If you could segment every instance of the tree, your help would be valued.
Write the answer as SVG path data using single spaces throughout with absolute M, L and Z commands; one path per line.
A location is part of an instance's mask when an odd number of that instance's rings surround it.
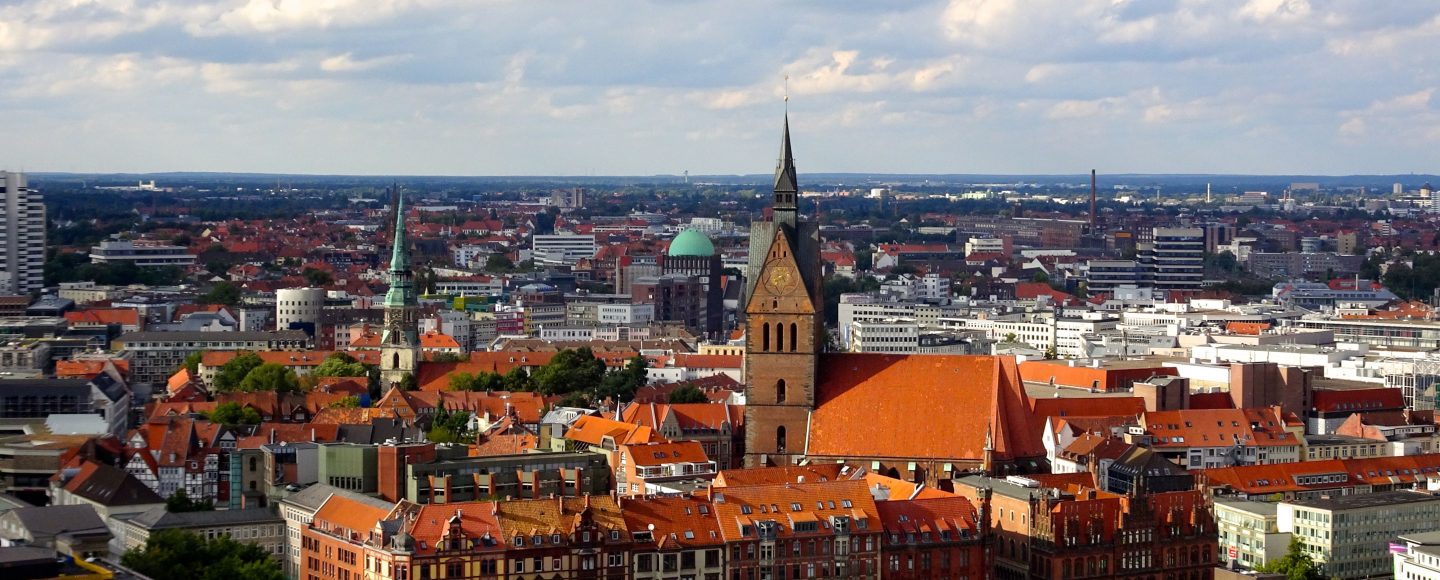
M 133 549 L 125 553 L 121 561 L 124 566 L 156 580 L 227 580 L 235 578 L 245 578 L 249 580 L 282 580 L 286 578 L 277 560 L 260 546 L 236 541 L 224 536 L 208 539 L 200 535 L 180 530 L 162 530 L 150 535 L 144 547 Z
M 505 390 L 505 378 L 497 373 L 485 372 L 474 374 L 461 372 L 450 375 L 449 390 L 456 391 L 486 392 L 500 390 Z
M 398 387 L 403 391 L 415 391 L 418 387 L 418 381 L 414 373 L 406 373 L 398 383 Z
M 450 352 L 444 352 L 440 353 L 437 353 L 431 358 L 430 362 L 439 363 L 457 363 L 466 361 L 466 358 L 459 354 Z
M 302 275 L 310 286 L 315 287 L 323 287 L 333 283 L 334 279 L 330 273 L 321 269 L 311 267 L 307 267 L 302 270 Z
M 667 398 L 667 403 L 671 404 L 694 403 L 708 403 L 709 400 L 705 393 L 695 386 L 690 384 L 686 384 L 678 387 L 669 394 Z
M 498 253 L 489 255 L 486 260 L 485 271 L 495 273 L 505 273 L 513 271 L 516 267 L 513 261 L 507 255 Z
M 474 434 L 470 429 L 471 414 L 465 410 L 447 411 L 442 402 L 437 408 L 432 418 L 431 427 L 427 434 L 429 441 L 437 443 L 465 443 L 472 442 L 475 438 Z
M 265 363 L 251 370 L 240 383 L 239 389 L 246 392 L 255 392 L 270 391 L 282 393 L 299 391 L 298 379 L 294 371 L 277 363 Z
M 1038 270 L 1032 277 L 1032 282 L 1039 283 L 1049 283 L 1050 278 L 1048 274 L 1042 270 Z
M 207 304 L 228 305 L 232 306 L 240 303 L 241 293 L 239 286 L 227 281 L 222 281 L 215 284 L 206 295 L 201 298 L 201 301 Z
M 244 407 L 234 402 L 225 402 L 217 405 L 208 415 L 210 421 L 229 427 L 239 425 L 250 425 L 259 424 L 262 419 L 257 410 L 252 407 Z
M 317 377 L 364 377 L 369 375 L 369 367 L 374 366 L 361 363 L 352 357 L 344 353 L 337 352 L 326 357 L 309 375 Z
M 172 513 L 196 512 L 201 511 L 214 511 L 214 506 L 213 501 L 209 500 L 193 500 L 189 498 L 187 492 L 183 489 L 179 489 L 166 500 L 166 511 Z
M 568 394 L 558 401 L 557 405 L 563 407 L 586 408 L 590 408 L 593 404 L 591 398 L 584 392 L 577 391 Z
M 333 408 L 360 408 L 360 398 L 357 396 L 348 396 L 331 403 L 328 407 Z
M 1284 574 L 1288 580 L 1321 580 L 1326 577 L 1319 572 L 1312 558 L 1305 551 L 1305 547 L 1299 536 L 1295 535 L 1291 538 L 1286 554 L 1279 559 L 1270 561 L 1256 568 L 1258 572 Z
M 186 356 L 182 363 L 182 368 L 186 369 L 193 376 L 198 376 L 199 371 L 198 367 L 203 359 L 203 351 L 197 351 Z
M 617 403 L 629 402 L 633 400 L 636 392 L 648 383 L 648 361 L 643 356 L 637 355 L 627 361 L 626 366 L 622 369 L 606 373 L 602 379 L 597 389 L 593 390 L 593 398 L 598 401 L 609 399 Z
M 544 366 L 537 370 L 532 378 L 543 395 L 561 395 L 573 392 L 591 390 L 600 384 L 605 374 L 606 368 L 604 363 L 596 358 L 589 347 L 583 347 L 576 349 L 566 349 L 559 352 Z
M 242 352 L 234 358 L 222 365 L 216 374 L 214 380 L 213 389 L 217 392 L 228 392 L 238 389 L 241 383 L 252 370 L 265 363 L 258 355 L 248 352 Z
M 524 368 L 517 366 L 506 373 L 503 377 L 503 390 L 518 392 L 526 392 L 535 390 L 535 381 Z

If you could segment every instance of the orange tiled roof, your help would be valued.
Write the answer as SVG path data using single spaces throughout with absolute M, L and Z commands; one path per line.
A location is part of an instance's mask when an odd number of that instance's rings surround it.
M 981 460 L 988 431 L 993 438 L 996 460 L 1045 456 L 1039 429 L 1031 419 L 1029 398 L 1024 391 L 1012 357 L 952 355 L 822 354 L 816 410 L 812 413 L 807 453 L 814 456 Z M 918 416 L 914 409 L 928 409 Z
M 877 508 L 866 482 L 858 480 L 817 483 L 790 483 L 775 485 L 732 487 L 712 491 L 712 499 L 722 536 L 728 542 L 757 539 L 754 522 L 766 520 L 775 521 L 779 538 L 818 537 L 829 532 L 822 527 L 814 532 L 796 532 L 793 525 L 798 521 L 814 521 L 840 515 L 851 517 L 859 529 L 878 529 Z
M 1285 431 L 1285 418 L 1275 409 L 1195 409 L 1172 411 L 1146 412 L 1141 419 L 1141 426 L 1154 437 L 1153 446 L 1158 449 L 1182 447 L 1214 447 L 1238 444 L 1249 446 L 1296 446 L 1301 445 L 1293 433 Z
M 1251 495 L 1263 495 L 1327 489 L 1339 489 L 1362 485 L 1409 485 L 1422 482 L 1440 473 L 1440 454 L 1353 459 L 1308 461 L 1292 463 L 1242 466 L 1208 469 L 1202 471 L 1204 481 L 1211 487 L 1228 487 L 1238 492 Z M 1329 476 L 1329 481 L 1318 476 Z
M 650 442 L 623 444 L 619 447 L 628 452 L 634 465 L 639 466 L 657 466 L 674 463 L 700 463 L 709 461 L 701 444 L 696 441 L 678 441 L 676 442 Z
M 466 544 L 467 550 L 503 550 L 507 543 L 496 515 L 499 503 L 490 501 L 424 505 L 420 507 L 410 524 L 408 532 L 416 541 L 416 554 L 433 554 L 440 546 L 453 521 L 457 518 L 462 534 L 469 539 L 482 541 Z
M 790 483 L 797 483 L 803 480 L 809 482 L 823 482 L 841 479 L 852 472 L 841 463 L 822 463 L 810 465 L 733 469 L 722 470 L 714 481 L 714 487 L 733 487 Z
M 359 502 L 339 494 L 332 494 L 316 512 L 312 521 L 314 526 L 341 537 L 349 537 L 353 534 L 357 534 L 364 539 L 375 527 L 377 522 L 385 518 L 390 510 Z
M 582 416 L 574 422 L 565 434 L 565 439 L 592 445 L 600 445 L 605 437 L 611 437 L 617 445 L 635 443 L 641 443 L 658 440 L 653 430 L 648 427 L 630 424 L 595 416 Z
M 619 506 L 610 496 L 585 496 L 576 498 L 514 500 L 499 503 L 496 516 L 506 539 L 517 536 L 530 537 L 537 535 L 548 536 L 554 533 L 565 535 L 575 531 L 582 511 L 587 511 L 603 533 L 613 530 L 620 531 L 624 540 L 628 534 Z
M 719 525 L 713 514 L 713 505 L 705 498 L 680 496 L 676 497 L 658 497 L 629 501 L 623 504 L 623 513 L 628 529 L 635 531 L 647 530 L 651 525 L 653 548 L 687 548 L 722 544 Z
M 459 349 L 460 345 L 456 339 L 446 334 L 432 331 L 424 333 L 419 336 L 420 344 L 421 348 L 444 349 Z
M 885 531 L 893 534 L 932 533 L 939 537 L 942 532 L 948 532 L 951 537 L 957 540 L 962 537 L 978 537 L 978 526 L 974 516 L 977 508 L 965 497 L 946 494 L 949 496 L 909 500 L 876 502 L 878 518 Z

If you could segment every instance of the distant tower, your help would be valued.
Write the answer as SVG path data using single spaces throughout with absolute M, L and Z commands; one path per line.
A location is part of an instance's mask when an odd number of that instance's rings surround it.
M 27 294 L 40 291 L 43 286 L 42 266 L 46 249 L 46 210 L 41 194 L 28 188 L 24 173 L 0 171 L 0 210 L 4 210 L 0 222 L 0 294 Z
M 405 213 L 402 193 L 397 191 L 396 217 L 390 273 L 390 286 L 383 301 L 384 315 L 384 327 L 381 343 L 381 383 L 386 388 L 397 385 L 408 375 L 416 372 L 419 356 L 417 329 L 418 315 L 418 300 L 411 269 L 405 231 Z
M 1089 209 L 1090 227 L 1092 233 L 1097 232 L 1097 189 L 1096 170 L 1092 169 L 1091 176 L 1090 201 Z
M 1211 188 L 1211 184 L 1207 182 L 1206 191 L 1206 202 L 1207 204 L 1212 202 Z
M 774 181 L 772 220 L 752 223 L 748 271 L 754 274 L 747 280 L 745 385 L 747 402 L 745 410 L 746 466 L 789 465 L 805 452 L 808 435 L 808 419 L 814 408 L 819 354 L 824 349 L 823 302 L 818 226 L 814 221 L 799 221 L 797 204 L 798 186 L 791 146 L 787 114 Z

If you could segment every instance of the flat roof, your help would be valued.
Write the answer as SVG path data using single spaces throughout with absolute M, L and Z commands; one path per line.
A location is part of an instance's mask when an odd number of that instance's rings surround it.
M 1390 491 L 1317 499 L 1295 500 L 1285 502 L 1296 506 L 1333 511 L 1418 503 L 1436 501 L 1440 501 L 1440 496 L 1414 491 Z
M 1278 512 L 1278 503 L 1243 500 L 1216 499 L 1214 502 L 1217 507 L 1223 506 L 1229 509 L 1263 517 L 1276 516 Z

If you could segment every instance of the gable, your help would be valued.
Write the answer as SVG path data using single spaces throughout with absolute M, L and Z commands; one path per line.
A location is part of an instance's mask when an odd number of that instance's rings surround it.
M 815 314 L 817 307 L 810 294 L 808 281 L 802 270 L 787 228 L 775 228 L 774 237 L 764 258 L 763 265 L 756 277 L 752 295 L 746 310 L 748 314 L 778 313 L 783 314 Z

